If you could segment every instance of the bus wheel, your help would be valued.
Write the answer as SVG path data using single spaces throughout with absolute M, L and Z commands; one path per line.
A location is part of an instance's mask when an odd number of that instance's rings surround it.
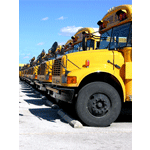
M 79 91 L 76 104 L 76 111 L 78 116 L 81 120 L 81 121 L 87 125 L 91 126 L 95 126 L 104 127 L 108 126 L 113 122 L 116 120 L 120 113 L 121 109 L 121 99 L 117 91 L 114 87 L 107 83 L 103 82 L 93 82 L 86 85 Z

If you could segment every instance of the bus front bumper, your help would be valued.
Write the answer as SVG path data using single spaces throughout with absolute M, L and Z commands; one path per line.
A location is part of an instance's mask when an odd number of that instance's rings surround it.
M 54 98 L 62 101 L 64 101 L 70 103 L 72 103 L 74 95 L 74 89 L 61 87 L 52 87 L 46 86 L 46 89 L 51 92 L 48 93 Z

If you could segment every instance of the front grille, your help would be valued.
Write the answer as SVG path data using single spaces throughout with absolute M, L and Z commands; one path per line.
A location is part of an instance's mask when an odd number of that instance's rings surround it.
M 38 68 L 38 75 L 40 75 L 40 65 Z
M 33 74 L 33 69 L 34 71 L 33 67 L 31 70 L 31 74 Z
M 28 71 L 28 74 L 31 74 L 31 67 Z
M 30 68 L 28 74 L 31 74 L 32 76 L 33 72 L 33 68 Z
M 61 68 L 61 64 L 58 62 L 61 62 L 61 58 L 57 59 L 59 60 L 54 60 L 54 63 L 52 69 L 52 75 L 55 76 L 59 76 L 60 74 Z
M 40 71 L 40 75 L 44 75 L 45 71 L 46 66 L 45 68 L 46 63 L 44 63 L 40 65 L 41 69 Z

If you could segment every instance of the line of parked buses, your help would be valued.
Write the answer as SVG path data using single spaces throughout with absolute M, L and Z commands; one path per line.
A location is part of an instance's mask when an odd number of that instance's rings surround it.
M 101 127 L 108 126 L 117 119 L 121 111 L 122 103 L 132 101 L 132 5 L 122 5 L 111 8 L 105 16 L 99 21 L 97 23 L 99 27 L 99 31 L 97 32 L 92 28 L 82 28 L 63 45 L 59 45 L 55 41 L 46 55 L 44 49 L 37 58 L 33 57 L 30 61 L 30 64 L 26 64 L 20 69 L 19 74 L 20 80 L 24 80 L 54 98 L 58 101 L 63 101 L 68 103 L 72 103 L 75 107 L 76 113 L 81 121 L 83 123 L 90 126 L 97 126 Z

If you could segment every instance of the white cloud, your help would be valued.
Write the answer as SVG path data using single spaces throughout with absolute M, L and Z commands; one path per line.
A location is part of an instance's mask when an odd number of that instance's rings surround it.
M 43 20 L 44 21 L 45 21 L 49 19 L 50 18 L 46 17 L 41 19 Z
M 66 42 L 61 42 L 59 43 L 57 44 L 59 45 L 65 45 Z
M 63 20 L 67 18 L 68 17 L 65 17 L 62 16 L 56 20 Z
M 43 45 L 45 43 L 41 42 L 36 45 Z
M 99 31 L 99 28 L 92 28 L 96 31 L 95 32 Z
M 22 58 L 25 59 L 29 58 L 29 56 L 25 56 L 25 57 Z
M 64 27 L 60 29 L 61 33 L 60 31 L 59 35 L 68 36 L 72 36 L 80 29 L 84 27 L 82 27 L 68 26 L 66 27 Z

